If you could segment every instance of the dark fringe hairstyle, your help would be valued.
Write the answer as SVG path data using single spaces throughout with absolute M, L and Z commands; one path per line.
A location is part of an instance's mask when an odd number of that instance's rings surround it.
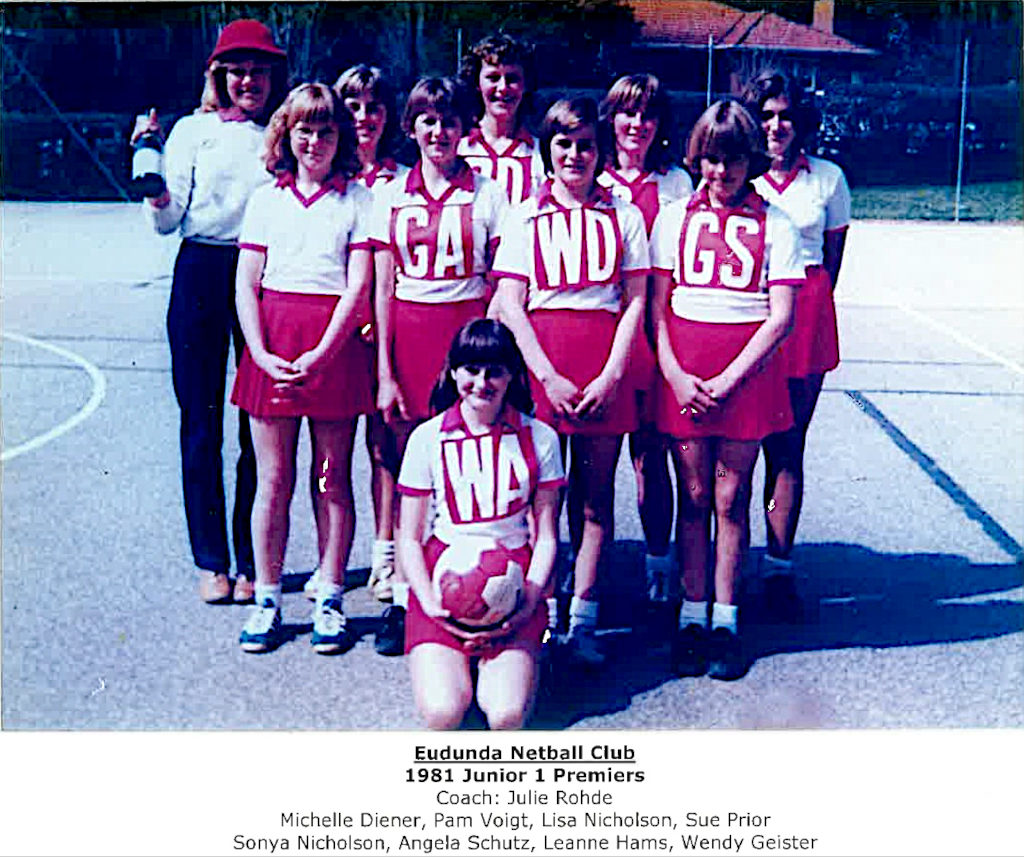
M 233 105 L 228 91 L 226 63 L 243 62 L 249 60 L 267 63 L 271 69 L 271 82 L 270 91 L 263 114 L 256 120 L 258 124 L 266 125 L 270 117 L 283 102 L 288 92 L 288 71 L 286 61 L 282 58 L 259 52 L 246 50 L 226 53 L 210 64 L 206 72 L 211 80 L 214 97 L 207 102 L 214 109 L 227 109 Z
M 808 103 L 800 86 L 780 72 L 770 68 L 762 71 L 745 85 L 741 94 L 747 108 L 756 120 L 760 123 L 762 109 L 767 101 L 774 98 L 784 97 L 789 101 L 795 138 L 792 145 L 798 153 L 804 146 L 806 141 L 816 133 L 821 123 L 821 114 L 813 104 Z
M 443 367 L 430 397 L 431 410 L 435 414 L 439 414 L 459 401 L 459 395 L 454 382 L 453 373 L 456 368 L 471 365 L 483 366 L 498 365 L 505 367 L 511 373 L 511 381 L 506 393 L 505 402 L 524 414 L 533 414 L 534 405 L 529 385 L 527 368 L 521 352 L 509 328 L 497 320 L 483 318 L 473 320 L 465 324 L 454 337 Z

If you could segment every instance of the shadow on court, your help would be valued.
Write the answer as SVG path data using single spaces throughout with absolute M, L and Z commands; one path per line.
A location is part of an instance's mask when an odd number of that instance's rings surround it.
M 958 642 L 997 637 L 1024 631 L 1024 615 L 1019 600 L 1012 600 L 1003 593 L 1024 585 L 1024 567 L 1020 562 L 1003 564 L 973 564 L 953 554 L 884 554 L 853 544 L 830 543 L 799 546 L 800 586 L 806 609 L 805 621 L 799 625 L 767 624 L 760 614 L 754 597 L 741 605 L 741 621 L 754 658 L 760 660 L 784 653 L 851 648 L 885 648 Z M 585 672 L 557 667 L 539 701 L 530 729 L 562 729 L 586 718 L 627 710 L 636 696 L 678 679 L 671 671 L 667 636 L 648 622 L 643 596 L 641 542 L 617 542 L 612 549 L 602 600 L 602 627 L 618 629 L 601 635 L 608 661 L 602 669 Z

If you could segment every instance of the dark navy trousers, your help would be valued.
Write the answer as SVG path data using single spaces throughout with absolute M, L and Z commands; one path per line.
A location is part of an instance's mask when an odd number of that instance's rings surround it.
M 222 454 L 226 375 L 229 345 L 233 339 L 237 366 L 244 342 L 235 312 L 234 285 L 238 251 L 234 246 L 209 245 L 185 239 L 175 262 L 167 325 L 171 356 L 173 388 L 180 410 L 180 441 L 184 503 L 192 552 L 196 567 L 215 572 L 228 572 L 231 565 L 228 544 Z M 240 457 L 238 461 L 232 531 L 237 573 L 254 577 L 253 551 L 251 537 L 251 514 L 256 485 L 255 459 L 247 414 L 239 412 Z

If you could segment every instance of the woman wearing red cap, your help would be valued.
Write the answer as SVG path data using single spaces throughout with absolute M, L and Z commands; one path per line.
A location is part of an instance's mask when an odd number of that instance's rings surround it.
M 163 235 L 177 231 L 183 239 L 175 264 L 167 324 L 171 352 L 173 386 L 181 413 L 180 436 L 185 511 L 194 561 L 200 574 L 200 597 L 209 603 L 230 600 L 232 593 L 222 466 L 223 410 L 229 340 L 234 339 L 236 360 L 243 341 L 234 309 L 234 285 L 238 251 L 236 243 L 247 200 L 256 188 L 272 180 L 260 157 L 265 123 L 286 94 L 286 53 L 275 43 L 269 30 L 257 20 L 239 19 L 225 26 L 209 59 L 217 109 L 185 116 L 171 130 L 164 150 L 165 191 L 158 197 L 145 199 L 143 207 L 155 230 Z M 247 418 L 241 413 L 239 431 L 241 453 L 238 463 L 232 534 L 238 577 L 234 587 L 235 601 L 251 600 L 254 576 L 250 521 L 255 485 L 255 463 Z M 137 123 L 132 140 L 147 132 L 161 132 L 155 109 Z

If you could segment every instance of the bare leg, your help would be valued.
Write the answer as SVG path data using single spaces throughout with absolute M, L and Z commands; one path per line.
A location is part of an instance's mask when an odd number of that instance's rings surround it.
M 817 375 L 806 378 L 789 380 L 790 397 L 795 421 L 793 428 L 770 436 L 763 441 L 766 469 L 764 496 L 767 547 L 769 555 L 782 559 L 788 559 L 793 547 L 803 500 L 804 480 L 804 456 L 807 432 L 821 389 L 824 376 Z
M 684 597 L 690 601 L 707 601 L 707 578 L 710 556 L 710 526 L 713 484 L 712 455 L 713 443 L 706 438 L 683 440 L 673 439 L 670 448 L 676 472 L 678 507 L 676 529 L 676 538 Z
M 296 418 L 253 418 L 250 422 L 257 465 L 257 486 L 251 521 L 257 583 L 279 585 L 289 529 L 289 508 L 295 484 L 295 460 L 300 420 Z
M 356 422 L 352 419 L 343 421 L 312 421 L 313 453 L 313 470 L 319 474 L 317 488 L 321 512 L 318 522 L 318 540 L 321 546 L 321 579 L 324 583 L 342 586 L 354 535 L 355 517 L 351 475 L 351 468 Z
M 477 698 L 492 730 L 522 729 L 532 709 L 537 686 L 537 668 L 536 659 L 532 653 L 521 649 L 507 649 L 493 658 L 480 660 L 477 687 Z
M 436 643 L 423 643 L 413 648 L 409 656 L 410 671 L 415 704 L 427 727 L 436 730 L 450 730 L 458 728 L 473 698 L 473 691 L 468 657 L 461 652 Z
M 569 495 L 577 494 L 582 514 L 582 525 L 579 548 L 576 555 L 574 593 L 580 598 L 592 600 L 596 595 L 597 569 L 605 542 L 613 536 L 614 477 L 622 442 L 622 436 L 602 437 L 574 436 L 571 440 L 572 450 Z
M 716 518 L 715 559 L 715 602 L 722 604 L 734 604 L 741 570 L 748 549 L 750 536 L 749 517 L 752 471 L 759 452 L 759 444 L 754 441 L 745 442 L 719 439 L 716 450 L 714 496 Z
M 631 434 L 629 439 L 630 453 L 637 482 L 638 508 L 649 555 L 664 556 L 669 549 L 673 509 L 673 502 L 668 467 L 668 457 L 664 439 L 650 426 L 643 426 L 638 432 Z

